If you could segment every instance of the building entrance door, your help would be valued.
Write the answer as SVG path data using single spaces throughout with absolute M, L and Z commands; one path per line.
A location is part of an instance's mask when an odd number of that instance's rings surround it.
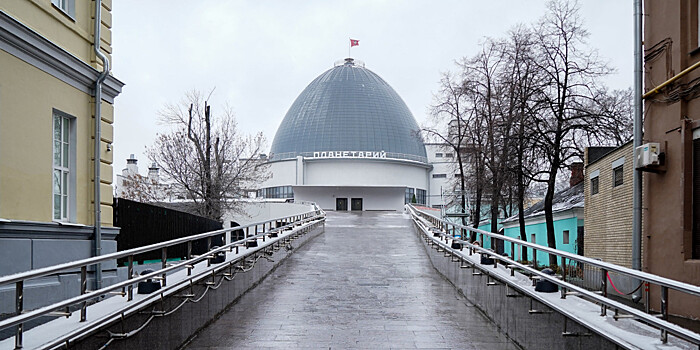
M 347 211 L 348 209 L 348 199 L 346 198 L 336 198 L 336 211 Z
M 361 198 L 352 198 L 351 203 L 351 210 L 356 211 L 362 211 L 363 209 L 363 199 Z

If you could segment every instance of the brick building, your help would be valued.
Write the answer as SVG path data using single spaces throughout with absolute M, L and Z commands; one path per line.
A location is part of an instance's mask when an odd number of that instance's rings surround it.
M 633 186 L 633 145 L 631 141 L 617 148 L 611 147 L 591 147 L 586 149 L 585 156 L 585 173 L 586 179 L 584 187 L 585 205 L 584 204 L 585 230 L 584 256 L 600 259 L 604 261 L 631 268 L 632 260 Z

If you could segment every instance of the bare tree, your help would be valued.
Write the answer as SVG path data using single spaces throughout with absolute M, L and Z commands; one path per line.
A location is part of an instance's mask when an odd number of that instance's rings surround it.
M 532 151 L 532 139 L 537 136 L 532 134 L 528 126 L 534 117 L 538 106 L 538 96 L 543 80 L 536 68 L 534 60 L 535 56 L 534 39 L 534 33 L 525 26 L 517 26 L 509 32 L 508 38 L 502 42 L 502 54 L 506 57 L 507 67 L 503 79 L 503 83 L 509 86 L 508 93 L 508 121 L 514 125 L 512 137 L 514 138 L 509 151 L 514 157 L 514 161 L 509 161 L 510 166 L 506 166 L 507 171 L 510 175 L 510 188 L 515 187 L 515 201 L 517 206 L 520 240 L 527 240 L 524 214 L 526 194 L 531 180 L 527 175 L 526 169 L 533 169 L 531 159 L 536 156 Z M 527 248 L 523 246 L 521 252 L 521 260 L 527 260 Z M 515 252 L 511 252 L 515 258 Z M 509 201 L 512 207 L 513 202 Z
M 175 194 L 175 192 L 169 184 L 161 183 L 155 179 L 137 174 L 131 174 L 123 178 L 120 186 L 119 187 L 119 193 L 115 193 L 115 197 L 120 197 L 144 203 L 149 203 L 167 201 L 171 200 Z
M 502 122 L 500 99 L 503 93 L 504 86 L 498 82 L 498 76 L 504 62 L 497 45 L 493 40 L 487 39 L 482 46 L 482 51 L 473 58 L 463 60 L 462 67 L 465 86 L 474 99 L 474 115 L 484 127 L 473 130 L 485 134 L 486 141 L 483 146 L 484 162 L 485 167 L 488 171 L 488 186 L 490 197 L 490 210 L 491 232 L 497 232 L 501 193 L 503 182 L 504 151 L 509 141 L 508 136 L 510 125 Z
M 549 12 L 541 19 L 536 28 L 536 41 L 538 56 L 534 61 L 540 71 L 546 78 L 546 84 L 542 85 L 542 106 L 539 110 L 532 126 L 537 135 L 536 146 L 544 158 L 546 165 L 545 169 L 534 177 L 536 181 L 546 182 L 547 186 L 544 202 L 548 247 L 556 248 L 552 208 L 558 171 L 566 167 L 573 159 L 581 158 L 581 150 L 576 144 L 577 136 L 598 132 L 595 120 L 604 117 L 589 108 L 596 95 L 596 79 L 610 72 L 609 68 L 600 62 L 595 51 L 586 48 L 587 31 L 583 27 L 578 11 L 578 3 L 561 0 L 555 0 L 548 4 Z M 550 265 L 556 265 L 556 255 L 549 254 Z
M 229 108 L 224 108 L 220 114 L 213 114 L 207 100 L 197 91 L 188 92 L 180 104 L 167 104 L 160 114 L 162 120 L 173 127 L 171 132 L 159 134 L 154 144 L 148 151 L 149 158 L 160 165 L 165 174 L 194 202 L 194 210 L 197 214 L 220 221 L 225 209 L 240 210 L 236 203 L 236 199 L 244 196 L 243 190 L 251 185 L 265 180 L 268 176 L 267 167 L 256 157 L 263 149 L 265 141 L 261 132 L 253 136 L 241 134 L 237 129 L 233 114 Z
M 561 170 L 574 161 L 581 159 L 585 146 L 625 142 L 631 134 L 631 94 L 629 90 L 609 91 L 598 84 L 598 78 L 612 71 L 598 59 L 595 51 L 586 47 L 587 32 L 582 26 L 576 3 L 563 0 L 553 0 L 548 3 L 549 11 L 534 27 L 518 26 L 511 30 L 507 38 L 498 40 L 486 38 L 478 55 L 460 60 L 461 84 L 450 78 L 448 95 L 442 90 L 433 109 L 433 114 L 447 116 L 453 125 L 448 131 L 461 133 L 460 142 L 469 145 L 470 157 L 462 158 L 460 162 L 469 162 L 461 184 L 462 190 L 471 187 L 476 198 L 473 222 L 477 227 L 480 219 L 482 194 L 489 205 L 492 232 L 497 232 L 499 215 L 510 216 L 517 203 L 521 239 L 527 240 L 525 229 L 524 203 L 530 187 L 544 185 L 546 189 L 544 203 L 548 246 L 556 248 L 552 210 L 554 194 L 563 178 Z M 460 119 L 455 119 L 455 113 L 446 113 L 444 107 L 454 108 L 455 95 L 460 99 Z M 521 258 L 527 260 L 527 250 L 523 249 Z M 550 255 L 550 264 L 556 264 L 556 257 Z
M 482 209 L 485 192 L 488 186 L 488 180 L 486 172 L 486 161 L 487 137 L 483 132 L 485 121 L 482 114 L 478 113 L 479 105 L 479 100 L 476 94 L 468 94 L 469 106 L 472 112 L 469 114 L 470 118 L 466 122 L 466 127 L 464 131 L 467 135 L 467 139 L 470 140 L 469 144 L 468 153 L 470 156 L 472 170 L 470 173 L 470 186 L 473 190 L 474 205 L 471 213 L 472 217 L 472 226 L 478 228 L 481 221 Z M 473 91 L 473 88 L 466 88 L 470 81 L 466 79 L 463 83 L 464 90 Z M 470 240 L 476 241 L 476 233 L 472 230 Z
M 462 224 L 466 226 L 466 198 L 467 194 L 465 181 L 466 177 L 465 160 L 466 155 L 464 151 L 466 148 L 466 118 L 465 113 L 468 113 L 464 105 L 464 91 L 461 84 L 455 82 L 453 76 L 449 73 L 444 73 L 440 83 L 440 90 L 434 97 L 435 102 L 431 109 L 431 114 L 437 122 L 443 121 L 442 126 L 447 128 L 447 132 L 439 128 L 433 128 L 425 127 L 421 129 L 430 138 L 438 139 L 442 143 L 448 148 L 452 150 L 456 156 L 459 175 L 457 182 L 459 189 L 460 211 L 462 214 Z

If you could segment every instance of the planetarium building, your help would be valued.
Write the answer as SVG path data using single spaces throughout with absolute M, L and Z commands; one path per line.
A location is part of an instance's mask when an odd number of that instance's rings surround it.
M 419 128 L 413 116 L 401 98 L 383 79 L 359 63 L 349 57 L 314 79 L 301 93 L 289 109 L 274 137 L 269 156 L 271 178 L 267 180 L 258 195 L 267 198 L 292 198 L 296 201 L 312 201 L 329 210 L 401 210 L 406 202 L 414 201 L 421 204 L 427 204 L 432 166 L 428 161 L 425 146 L 418 132 Z

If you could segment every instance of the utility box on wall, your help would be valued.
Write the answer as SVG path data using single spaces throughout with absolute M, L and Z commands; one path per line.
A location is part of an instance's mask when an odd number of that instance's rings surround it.
M 661 151 L 659 143 L 648 143 L 640 146 L 635 149 L 636 168 L 654 167 L 663 165 L 663 155 Z

